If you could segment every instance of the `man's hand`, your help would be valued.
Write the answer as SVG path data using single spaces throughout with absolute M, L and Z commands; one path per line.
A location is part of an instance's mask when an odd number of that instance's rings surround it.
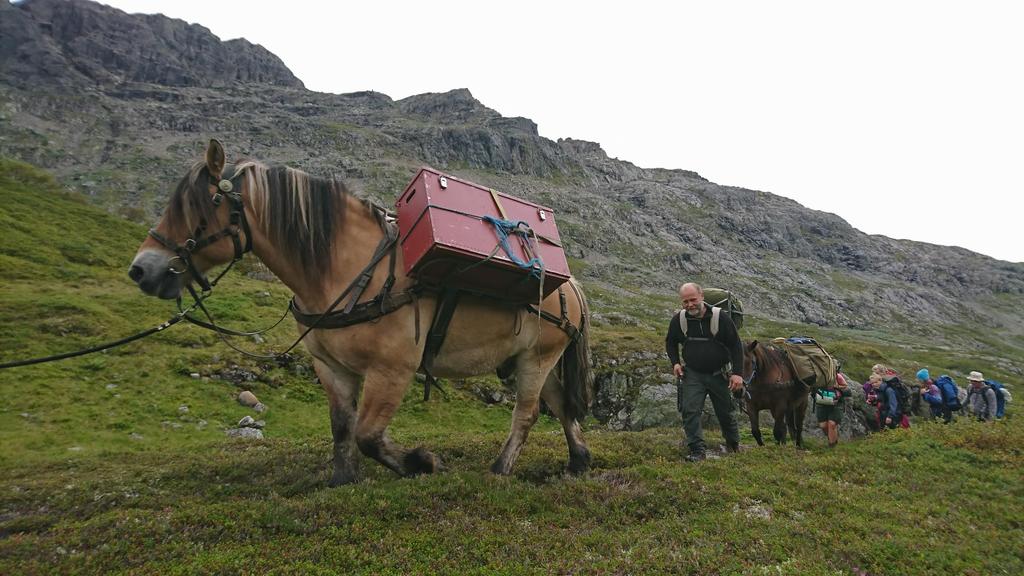
M 677 363 L 678 364 L 674 364 L 673 369 L 673 374 L 678 378 L 682 377 L 684 373 L 684 369 L 682 365 Z
M 733 392 L 737 392 L 742 390 L 744 386 L 743 378 L 737 374 L 732 374 L 729 379 L 729 390 Z

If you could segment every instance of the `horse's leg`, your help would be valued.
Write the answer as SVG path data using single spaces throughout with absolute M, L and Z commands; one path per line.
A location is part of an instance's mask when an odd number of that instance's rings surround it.
M 539 417 L 539 398 L 546 379 L 557 358 L 545 357 L 528 352 L 519 355 L 517 359 L 516 380 L 516 403 L 513 413 L 510 433 L 498 457 L 491 466 L 491 471 L 496 474 L 505 475 L 510 474 L 513 464 L 518 457 L 526 440 L 529 431 Z
M 774 419 L 773 434 L 777 444 L 786 444 L 786 435 L 787 421 L 786 423 L 787 411 L 783 408 L 776 407 L 772 409 L 772 414 Z
M 759 426 L 759 409 L 755 409 L 749 401 L 747 405 L 751 427 L 751 433 L 759 446 L 764 446 L 763 438 Z
M 412 378 L 412 373 L 396 369 L 382 368 L 366 373 L 363 385 L 363 397 L 359 406 L 356 430 L 356 441 L 361 453 L 376 460 L 401 476 L 411 476 L 423 473 L 432 473 L 440 468 L 440 461 L 435 455 L 423 448 L 408 450 L 395 443 L 388 437 L 386 430 L 397 409 Z
M 792 431 L 797 448 L 803 448 L 802 436 L 808 403 L 805 395 L 803 400 L 793 409 L 794 415 L 794 425 Z
M 798 428 L 795 419 L 795 408 L 790 408 L 786 410 L 785 417 L 788 431 L 790 436 L 799 447 L 800 444 L 800 439 L 798 433 Z
M 569 455 L 568 470 L 574 474 L 579 474 L 587 471 L 591 462 L 591 454 L 582 436 L 581 427 L 575 419 L 566 417 L 564 405 L 565 399 L 561 383 L 552 370 L 546 379 L 541 391 L 541 396 L 553 414 L 558 418 L 562 425 L 568 445 Z
M 356 448 L 354 429 L 359 386 L 359 376 L 341 368 L 333 370 L 319 360 L 314 360 L 313 365 L 321 384 L 327 395 L 329 402 L 332 434 L 333 438 L 333 454 L 334 470 L 328 484 L 331 487 L 356 482 L 359 469 L 359 455 Z

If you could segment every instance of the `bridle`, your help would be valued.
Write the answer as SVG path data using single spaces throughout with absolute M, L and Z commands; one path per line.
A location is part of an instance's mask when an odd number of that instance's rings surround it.
M 751 358 L 752 366 L 752 370 L 751 374 L 749 378 L 744 379 L 744 386 L 748 387 L 756 376 L 758 368 L 756 355 Z
M 204 295 L 208 294 L 216 284 L 244 255 L 252 249 L 252 236 L 245 214 L 241 194 L 236 183 L 241 174 L 232 167 L 231 172 L 223 173 L 217 184 L 217 190 L 211 197 L 214 206 L 218 208 L 226 197 L 231 204 L 228 223 L 222 230 L 202 237 L 208 224 L 205 219 L 201 219 L 195 231 L 180 245 L 151 228 L 148 235 L 175 254 L 168 263 L 168 270 L 174 274 L 190 273 L 200 287 Z M 230 264 L 211 282 L 195 266 L 193 255 L 199 251 L 227 237 L 231 238 L 234 248 L 234 255 Z M 245 237 L 244 247 L 240 236 L 243 232 Z

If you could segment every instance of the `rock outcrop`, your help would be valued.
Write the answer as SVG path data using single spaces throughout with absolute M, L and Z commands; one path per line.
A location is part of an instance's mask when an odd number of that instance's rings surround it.
M 206 28 L 160 15 L 127 14 L 119 10 L 84 0 L 28 0 L 15 5 L 5 2 L 0 11 L 0 71 L 7 80 L 20 84 L 39 82 L 62 85 L 93 83 L 107 85 L 135 82 L 184 87 L 214 87 L 238 84 L 262 84 L 303 88 L 302 84 L 274 54 L 243 39 L 222 42 Z

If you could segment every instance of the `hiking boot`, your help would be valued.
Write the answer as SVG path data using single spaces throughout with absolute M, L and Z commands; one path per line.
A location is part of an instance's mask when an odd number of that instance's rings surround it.
M 705 460 L 706 456 L 705 452 L 702 451 L 698 452 L 692 452 L 688 454 L 684 459 L 688 462 L 692 462 L 696 463 Z
M 731 452 L 734 453 L 739 452 L 739 441 L 727 441 L 726 446 L 727 452 Z

